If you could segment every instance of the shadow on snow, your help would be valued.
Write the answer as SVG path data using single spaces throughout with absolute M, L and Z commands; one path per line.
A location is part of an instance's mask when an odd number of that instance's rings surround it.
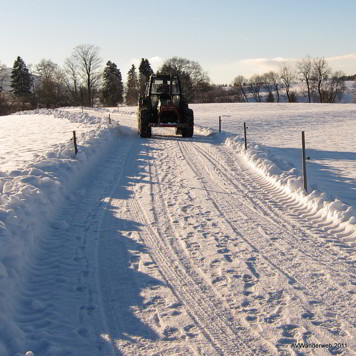
M 308 182 L 309 188 L 324 192 L 328 192 L 327 196 L 329 200 L 339 199 L 347 204 L 356 208 L 356 179 L 346 177 L 342 176 L 343 172 L 339 169 L 327 164 L 327 161 L 356 161 L 356 152 L 341 152 L 327 151 L 312 149 L 306 149 L 306 155 L 311 158 L 307 162 Z M 264 148 L 284 162 L 279 162 L 278 165 L 282 170 L 287 170 L 292 168 L 297 168 L 299 174 L 301 174 L 301 149 L 293 148 L 283 148 L 264 146 Z
M 154 290 L 166 285 L 160 280 L 156 279 L 145 273 L 139 271 L 140 257 L 144 254 L 149 254 L 147 247 L 137 239 L 138 234 L 143 230 L 143 225 L 135 221 L 121 218 L 122 213 L 120 210 L 125 209 L 125 202 L 118 209 L 116 202 L 127 200 L 133 198 L 133 192 L 129 188 L 138 183 L 157 184 L 148 179 L 148 175 L 144 170 L 145 162 L 151 158 L 146 154 L 147 150 L 144 140 L 137 140 L 137 146 L 134 142 L 134 147 L 128 156 L 125 165 L 121 167 L 122 173 L 119 184 L 109 196 L 109 203 L 101 209 L 105 209 L 104 226 L 110 229 L 100 229 L 100 241 L 105 247 L 103 255 L 99 256 L 99 265 L 103 273 L 107 273 L 106 278 L 101 283 L 103 306 L 107 319 L 109 337 L 113 347 L 118 348 L 116 341 L 127 341 L 131 343 L 138 343 L 140 339 L 156 340 L 160 337 L 150 326 L 146 324 L 135 315 L 134 310 L 142 311 L 153 306 L 161 298 L 145 300 L 141 293 L 146 289 Z M 110 306 L 113 310 L 106 309 Z M 136 235 L 136 240 L 132 236 Z M 147 265 L 152 264 L 148 261 Z

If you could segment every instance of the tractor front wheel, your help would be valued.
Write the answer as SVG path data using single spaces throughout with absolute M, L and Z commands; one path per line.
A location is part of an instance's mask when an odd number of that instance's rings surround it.
M 185 128 L 182 129 L 182 137 L 192 137 L 194 133 L 194 117 L 193 112 L 191 109 L 187 109 L 185 115 L 185 121 L 189 126 Z

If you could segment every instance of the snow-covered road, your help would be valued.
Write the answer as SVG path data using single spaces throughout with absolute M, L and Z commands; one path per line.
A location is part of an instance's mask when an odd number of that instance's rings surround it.
M 170 135 L 170 131 L 161 130 L 151 139 L 141 139 L 132 134 L 120 135 L 97 165 L 91 168 L 64 203 L 38 245 L 26 270 L 27 275 L 18 296 L 14 313 L 17 329 L 0 331 L 9 333 L 7 350 L 20 353 L 30 349 L 35 355 L 284 355 L 310 354 L 321 355 L 351 355 L 356 352 L 355 331 L 355 291 L 354 250 L 347 240 L 334 237 L 345 230 L 330 223 L 272 184 L 231 147 L 199 129 L 192 140 Z M 320 346 L 302 350 L 293 345 L 302 342 Z

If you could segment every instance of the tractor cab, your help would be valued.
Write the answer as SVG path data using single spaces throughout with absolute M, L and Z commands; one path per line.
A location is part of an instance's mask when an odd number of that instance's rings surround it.
M 160 111 L 163 108 L 172 105 L 178 110 L 180 101 L 181 93 L 181 89 L 179 80 L 178 76 L 168 75 L 158 75 L 152 76 L 148 90 L 149 90 L 148 95 L 150 97 L 152 109 Z

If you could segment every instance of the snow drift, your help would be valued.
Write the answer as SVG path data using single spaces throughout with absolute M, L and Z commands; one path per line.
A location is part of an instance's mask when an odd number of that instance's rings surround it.
M 117 135 L 117 124 L 109 127 L 106 120 L 83 113 L 70 113 L 59 110 L 36 110 L 17 114 L 23 116 L 22 125 L 32 125 L 29 116 L 46 116 L 54 122 L 54 118 L 75 124 L 73 128 L 78 129 L 78 144 L 79 152 L 75 156 L 72 141 L 68 139 L 63 140 L 63 136 L 58 136 L 59 143 L 41 154 L 36 154 L 34 158 L 21 167 L 0 173 L 0 237 L 0 338 L 5 345 L 12 342 L 21 332 L 11 323 L 12 299 L 26 272 L 26 265 L 45 232 L 46 225 L 51 221 L 58 207 L 63 199 L 70 198 L 70 193 L 74 187 L 80 184 L 80 180 L 86 169 L 94 165 Z M 25 143 L 31 145 L 31 137 Z M 6 120 L 11 120 L 13 116 L 7 116 Z M 46 137 L 46 132 L 42 132 L 42 136 Z M 0 341 L 0 354 L 2 354 Z

